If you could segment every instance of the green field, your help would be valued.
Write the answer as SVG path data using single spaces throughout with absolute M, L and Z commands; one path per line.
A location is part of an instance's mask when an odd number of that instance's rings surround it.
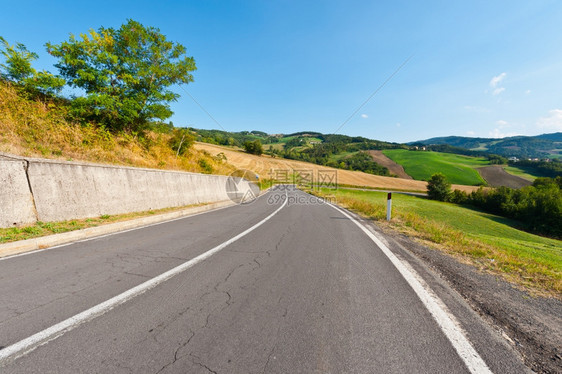
M 505 169 L 504 170 L 510 174 L 521 177 L 530 181 L 533 181 L 539 176 L 531 174 L 529 171 L 524 170 L 524 169 L 511 166 L 507 166 L 503 168 Z
M 473 185 L 485 185 L 485 181 L 474 168 L 490 165 L 487 159 L 446 153 L 423 151 L 412 151 L 400 149 L 382 151 L 384 154 L 395 162 L 403 166 L 406 173 L 417 180 L 427 180 L 435 173 L 439 172 L 444 174 L 452 184 Z
M 562 293 L 562 241 L 538 236 L 516 229 L 518 222 L 458 205 L 430 200 L 419 197 L 397 194 L 393 194 L 392 202 L 394 224 L 418 232 L 422 238 L 439 244 L 450 253 L 460 254 L 476 261 L 480 267 L 482 264 L 491 269 L 506 274 L 510 280 L 515 280 L 522 284 L 550 292 Z M 334 195 L 338 203 L 353 208 L 375 219 L 384 220 L 385 215 L 386 193 L 382 192 L 338 189 L 340 190 L 323 190 L 322 193 Z M 353 206 L 352 201 L 359 201 L 367 204 Z
M 318 138 L 313 137 L 293 136 L 287 136 L 285 137 L 279 138 L 279 142 L 281 143 L 285 143 L 296 138 L 300 138 L 305 139 L 307 143 L 313 142 L 322 143 L 322 140 Z

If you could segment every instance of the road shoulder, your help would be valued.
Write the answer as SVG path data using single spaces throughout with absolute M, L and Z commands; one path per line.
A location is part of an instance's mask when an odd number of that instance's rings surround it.
M 515 287 L 508 282 L 498 277 L 461 262 L 447 254 L 431 249 L 408 237 L 389 228 L 384 228 L 384 238 L 391 243 L 390 248 L 414 267 L 424 278 L 431 277 L 432 286 L 444 300 L 448 298 L 438 291 L 444 289 L 435 283 L 445 282 L 450 288 L 454 289 L 489 326 L 503 337 L 505 342 L 518 352 L 525 364 L 537 373 L 556 373 L 562 365 L 562 352 L 559 344 L 562 340 L 562 302 L 558 299 L 531 295 Z M 373 230 L 382 236 L 383 231 L 373 223 L 363 220 Z M 437 277 L 429 275 L 436 273 Z

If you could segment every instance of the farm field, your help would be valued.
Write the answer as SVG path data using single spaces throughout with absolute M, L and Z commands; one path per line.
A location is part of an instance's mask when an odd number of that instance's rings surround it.
M 253 155 L 227 147 L 219 146 L 206 143 L 194 143 L 194 149 L 201 151 L 207 151 L 212 157 L 222 152 L 226 157 L 228 163 L 239 169 L 246 169 L 254 171 L 263 178 L 270 178 L 271 170 L 308 170 L 317 175 L 318 171 L 337 171 L 337 183 L 342 184 L 360 187 L 366 187 L 395 190 L 414 191 L 426 192 L 426 182 L 422 181 L 388 177 L 369 174 L 357 171 L 352 171 L 332 168 L 305 162 L 272 157 L 264 155 L 260 156 Z M 453 185 L 452 189 L 458 189 L 467 192 L 475 191 L 478 187 L 462 185 Z
M 406 173 L 417 180 L 427 180 L 435 173 L 440 172 L 447 176 L 448 180 L 452 183 L 457 184 L 478 186 L 486 184 L 485 180 L 477 172 L 476 168 L 490 165 L 487 159 L 446 153 L 419 151 L 413 151 L 397 149 L 395 150 L 386 150 L 382 153 L 395 162 L 403 166 Z
M 532 182 L 533 181 L 537 178 L 543 176 L 535 174 L 531 171 L 527 170 L 523 168 L 512 166 L 505 166 L 504 168 L 506 172 L 510 173 L 511 174 L 528 180 Z
M 434 243 L 440 249 L 450 254 L 463 257 L 477 265 L 502 274 L 512 281 L 543 291 L 552 292 L 559 295 L 562 291 L 562 241 L 543 237 L 525 232 L 517 229 L 518 223 L 512 220 L 453 204 L 440 202 L 424 198 L 400 194 L 393 194 L 393 225 L 413 235 Z M 335 190 L 322 189 L 322 193 L 331 195 L 336 198 L 337 203 L 346 206 L 370 217 L 385 222 L 386 193 L 374 191 L 362 191 L 341 189 Z
M 516 189 L 531 185 L 533 183 L 525 178 L 508 173 L 501 165 L 492 165 L 479 168 L 478 167 L 478 171 L 491 187 L 498 187 L 503 186 Z
M 371 150 L 366 152 L 370 154 L 374 161 L 383 166 L 388 168 L 391 173 L 396 175 L 400 178 L 409 179 L 414 179 L 406 173 L 403 167 L 392 160 L 385 155 L 379 150 Z

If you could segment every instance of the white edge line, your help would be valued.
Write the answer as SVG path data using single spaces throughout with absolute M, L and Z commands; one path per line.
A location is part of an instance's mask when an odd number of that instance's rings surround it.
M 237 235 L 202 254 L 190 260 L 114 297 L 52 326 L 29 337 L 0 350 L 0 366 L 4 365 L 9 359 L 16 359 L 30 352 L 39 346 L 44 344 L 59 337 L 83 323 L 100 316 L 119 305 L 153 288 L 210 257 L 257 228 L 277 214 L 287 203 L 288 199 L 286 198 L 282 205 L 272 213 L 261 221 Z
M 169 223 L 176 221 L 193 217 L 204 214 L 218 211 L 241 205 L 236 203 L 232 205 L 228 205 L 191 214 L 187 214 L 183 216 L 147 224 L 140 226 L 94 236 L 82 239 L 74 240 L 70 242 L 56 245 L 45 248 L 33 250 L 6 256 L 0 257 L 0 261 L 12 259 L 18 257 L 34 254 L 75 244 L 94 240 L 129 232 L 154 226 Z M 258 196 L 256 200 L 265 195 L 269 189 L 266 189 L 264 193 Z M 39 239 L 42 237 L 38 237 L 34 239 Z M 103 227 L 101 226 L 93 226 L 96 227 Z
M 453 346 L 464 363 L 471 373 L 476 374 L 487 374 L 492 372 L 484 361 L 476 351 L 466 336 L 462 328 L 454 316 L 449 312 L 444 304 L 422 279 L 413 268 L 403 262 L 378 238 L 362 224 L 343 210 L 329 203 L 327 204 L 337 210 L 353 222 L 374 242 L 389 259 L 396 268 L 411 287 L 422 302 Z

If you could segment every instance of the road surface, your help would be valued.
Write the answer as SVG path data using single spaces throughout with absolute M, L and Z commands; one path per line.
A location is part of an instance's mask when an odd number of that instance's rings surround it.
M 356 217 L 298 191 L 280 188 L 266 194 L 251 204 L 231 207 L 134 230 L 0 260 L 0 373 L 468 373 L 472 372 L 523 373 L 528 371 L 516 354 L 498 334 L 487 326 L 443 281 L 396 244 L 385 239 L 370 224 L 358 222 Z

